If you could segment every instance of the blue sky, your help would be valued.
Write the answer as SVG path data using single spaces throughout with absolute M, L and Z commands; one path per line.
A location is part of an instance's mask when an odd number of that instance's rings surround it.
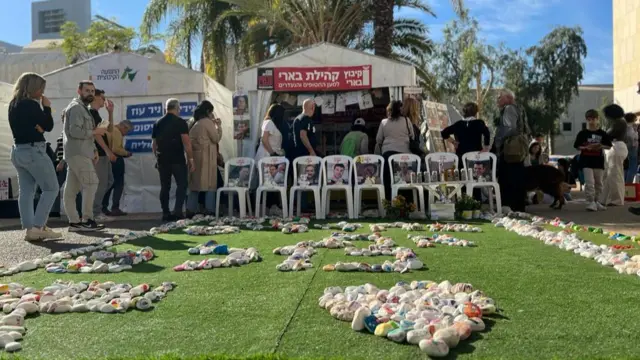
M 583 83 L 590 84 L 613 83 L 612 42 L 612 1 L 608 0 L 465 0 L 472 15 L 478 19 L 482 30 L 482 36 L 488 43 L 497 45 L 503 41 L 509 48 L 525 48 L 535 44 L 554 27 L 560 25 L 569 26 L 580 25 L 584 31 L 584 37 L 588 47 L 588 55 L 585 61 L 586 72 Z M 18 0 L 6 0 L 0 15 L 0 40 L 20 45 L 28 44 L 31 40 L 30 13 L 30 1 Z M 92 0 L 92 13 L 115 19 L 122 25 L 138 28 L 148 0 Z M 449 0 L 426 0 L 436 12 L 437 18 L 401 9 L 400 15 L 424 20 L 429 26 L 432 38 L 437 41 L 442 39 L 442 27 L 454 17 Z

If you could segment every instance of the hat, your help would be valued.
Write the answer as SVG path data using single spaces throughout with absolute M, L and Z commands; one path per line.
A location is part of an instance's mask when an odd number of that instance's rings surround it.
M 354 121 L 354 125 L 366 126 L 365 125 L 365 120 L 362 118 L 358 118 Z

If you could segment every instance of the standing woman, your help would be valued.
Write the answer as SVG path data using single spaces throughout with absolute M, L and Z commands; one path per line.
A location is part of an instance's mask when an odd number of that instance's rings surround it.
M 638 162 L 638 146 L 639 140 L 638 131 L 638 127 L 636 123 L 636 115 L 633 113 L 627 113 L 624 117 L 626 121 L 627 125 L 627 130 L 625 140 L 625 144 L 627 145 L 628 153 L 628 168 L 625 174 L 625 183 L 633 183 L 635 175 L 637 174 Z
M 195 171 L 189 173 L 189 193 L 187 203 L 187 208 L 190 213 L 196 213 L 198 210 L 198 200 L 199 192 L 205 192 L 205 207 L 210 214 L 215 213 L 215 192 L 217 188 L 218 156 L 218 144 L 222 136 L 222 132 L 220 119 L 214 117 L 213 113 L 214 107 L 209 101 L 205 100 L 198 105 L 194 111 L 192 126 L 189 132 L 189 136 L 191 141 L 195 167 Z
M 387 118 L 382 120 L 376 136 L 376 154 L 381 154 L 387 163 L 390 156 L 403 153 L 407 154 L 411 153 L 410 146 L 410 140 L 414 138 L 413 126 L 407 118 L 403 116 L 403 105 L 401 101 L 393 100 L 387 107 Z M 388 166 L 384 166 L 384 177 L 385 195 L 387 199 L 391 199 L 391 174 Z
M 628 154 L 628 150 L 624 141 L 627 133 L 627 124 L 625 118 L 624 110 L 616 104 L 606 106 L 602 111 L 611 125 L 608 134 L 612 142 L 612 147 L 605 151 L 605 167 L 604 184 L 600 204 L 607 206 L 620 206 L 624 205 L 624 161 Z
M 421 118 L 420 113 L 421 113 L 419 101 L 414 98 L 408 98 L 404 101 L 402 113 L 410 121 L 412 125 L 413 134 L 413 140 L 420 143 L 421 153 L 417 154 L 421 159 L 427 154 L 423 151 L 424 145 L 420 138 L 420 120 Z
M 258 166 L 259 161 L 264 158 L 272 156 L 284 156 L 285 154 L 282 146 L 283 138 L 281 129 L 284 125 L 284 116 L 285 108 L 278 104 L 272 104 L 269 108 L 262 124 L 262 131 L 258 148 L 254 159 L 257 172 L 262 171 Z M 278 204 L 279 195 L 270 191 L 266 196 L 267 209 Z M 259 176 L 253 176 L 251 189 L 258 188 Z
M 478 111 L 478 105 L 470 101 L 463 106 L 463 119 L 449 126 L 442 131 L 442 138 L 453 143 L 456 149 L 456 153 L 459 158 L 459 164 L 463 164 L 462 157 L 466 152 L 483 151 L 489 151 L 490 147 L 490 132 L 484 121 L 476 118 Z M 455 140 L 449 138 L 453 135 Z
M 19 207 L 22 226 L 26 231 L 25 241 L 61 238 L 62 234 L 53 231 L 46 226 L 48 216 L 57 196 L 59 189 L 56 172 L 46 151 L 46 144 L 44 132 L 50 132 L 54 126 L 50 100 L 43 95 L 47 81 L 36 73 L 23 73 L 16 82 L 8 111 L 10 125 L 14 141 L 10 156 L 12 163 L 18 172 L 19 196 Z M 42 191 L 36 210 L 34 214 L 34 196 L 38 186 Z

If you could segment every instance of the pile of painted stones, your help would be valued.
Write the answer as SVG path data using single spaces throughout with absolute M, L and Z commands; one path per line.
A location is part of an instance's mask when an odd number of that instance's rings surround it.
M 58 280 L 50 286 L 40 290 L 15 283 L 7 284 L 0 284 L 0 292 L 5 294 L 0 297 L 0 305 L 6 315 L 0 317 L 0 347 L 9 352 L 19 351 L 22 347 L 18 342 L 26 332 L 25 319 L 28 315 L 79 312 L 123 313 L 133 309 L 144 311 L 151 310 L 154 302 L 162 300 L 176 285 L 171 282 L 165 282 L 153 289 L 149 284 L 142 284 L 135 286 L 128 284 L 118 284 L 109 281 L 102 283 L 97 281 L 89 282 L 75 282 Z
M 130 232 L 129 234 L 121 236 L 117 235 L 111 238 L 102 239 L 93 244 L 63 252 L 56 252 L 56 253 L 32 260 L 24 261 L 6 269 L 0 269 L 0 276 L 10 276 L 18 273 L 32 271 L 39 268 L 43 268 L 49 264 L 54 263 L 60 263 L 61 261 L 71 259 L 80 255 L 89 254 L 113 247 L 115 245 L 127 243 L 129 241 L 147 236 L 150 234 L 146 232 Z
M 371 224 L 369 227 L 371 232 L 379 232 L 384 231 L 389 228 L 399 228 L 406 231 L 423 231 L 425 230 L 433 232 L 482 232 L 481 228 L 466 224 L 442 224 L 438 223 L 426 225 L 415 223 L 396 222 L 394 223 L 385 223 Z
M 211 240 L 196 247 L 187 249 L 190 255 L 208 255 L 212 254 L 219 255 L 228 255 L 229 251 L 228 246 L 223 244 L 218 244 L 215 240 Z
M 331 316 L 341 321 L 350 322 L 353 330 L 363 331 L 387 338 L 397 343 L 407 343 L 419 346 L 428 356 L 437 357 L 445 356 L 462 341 L 466 340 L 472 333 L 485 330 L 485 324 L 482 317 L 496 312 L 495 301 L 479 290 L 475 290 L 471 284 L 459 283 L 452 285 L 448 280 L 439 284 L 431 281 L 414 281 L 409 284 L 401 281 L 389 290 L 382 290 L 371 284 L 356 286 L 350 286 L 344 289 L 337 287 L 326 288 L 323 295 L 319 299 L 319 305 L 330 312 Z
M 328 264 L 323 267 L 323 271 L 355 272 L 355 271 L 366 272 L 392 272 L 405 273 L 414 270 L 419 270 L 424 268 L 424 264 L 410 248 L 395 248 L 392 252 L 391 256 L 395 256 L 396 260 L 394 262 L 386 261 L 382 264 L 370 264 L 363 262 L 338 262 L 335 264 Z
M 253 248 L 244 249 L 238 248 L 227 248 L 225 244 L 223 249 L 227 250 L 228 254 L 225 258 L 221 259 L 215 258 L 205 259 L 198 261 L 194 261 L 188 260 L 181 264 L 174 267 L 173 270 L 178 272 L 183 271 L 206 270 L 218 268 L 226 268 L 236 266 L 240 266 L 248 264 L 252 262 L 259 262 L 263 260 L 257 249 Z
M 137 251 L 130 250 L 122 252 L 118 252 L 114 249 L 94 252 L 89 256 L 80 256 L 75 259 L 63 259 L 58 262 L 51 262 L 45 266 L 45 270 L 50 273 L 117 273 L 128 270 L 131 270 L 133 266 L 150 261 L 155 257 L 154 250 L 150 247 L 145 247 Z
M 450 235 L 444 234 L 434 234 L 430 236 L 420 235 L 416 236 L 410 235 L 407 237 L 416 244 L 418 248 L 431 248 L 436 247 L 436 244 L 461 247 L 475 247 L 476 245 L 473 241 L 465 240 L 456 238 Z
M 346 232 L 353 232 L 362 227 L 362 225 L 360 224 L 355 223 L 351 223 L 344 221 L 341 222 L 333 224 L 327 224 L 323 225 L 317 224 L 315 226 L 316 228 L 325 230 L 336 229 Z
M 493 220 L 496 227 L 503 227 L 508 230 L 523 236 L 532 237 L 541 241 L 548 245 L 552 245 L 564 250 L 573 252 L 583 257 L 593 259 L 602 265 L 612 267 L 622 274 L 635 275 L 640 276 L 640 256 L 638 255 L 631 257 L 625 252 L 619 252 L 618 250 L 606 245 L 598 245 L 593 243 L 579 238 L 577 233 L 564 231 L 557 232 L 545 230 L 541 224 L 545 223 L 538 218 L 534 219 L 533 215 L 528 218 L 536 221 L 525 220 L 528 214 L 517 213 L 501 218 L 497 218 Z
M 189 235 L 201 236 L 206 235 L 218 235 L 239 233 L 240 231 L 239 227 L 220 225 L 210 226 L 193 225 L 182 230 Z

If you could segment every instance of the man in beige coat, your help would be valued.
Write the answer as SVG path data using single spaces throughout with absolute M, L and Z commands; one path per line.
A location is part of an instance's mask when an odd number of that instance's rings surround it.
M 218 186 L 217 182 L 218 162 L 218 144 L 222 136 L 221 124 L 220 119 L 216 118 L 213 113 L 214 106 L 209 102 L 205 100 L 195 109 L 189 134 L 192 146 L 194 160 L 195 170 L 189 174 L 189 193 L 187 203 L 187 209 L 188 213 L 193 214 L 197 213 L 199 209 L 198 202 L 199 192 L 205 192 L 205 206 L 208 212 L 213 214 L 215 210 L 215 204 L 216 190 Z

